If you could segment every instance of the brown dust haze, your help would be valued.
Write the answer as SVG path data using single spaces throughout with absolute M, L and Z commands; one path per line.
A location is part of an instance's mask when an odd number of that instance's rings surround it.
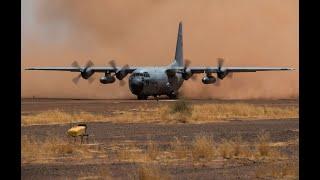
M 127 84 L 121 88 L 118 82 L 108 85 L 99 84 L 99 79 L 103 74 L 95 74 L 96 81 L 91 84 L 82 79 L 76 86 L 70 80 L 78 74 L 69 72 L 27 71 L 23 69 L 32 66 L 68 66 L 75 60 L 84 65 L 90 58 L 97 66 L 108 65 L 108 60 L 115 59 L 118 66 L 126 64 L 137 66 L 145 66 L 168 65 L 174 57 L 177 32 L 179 21 L 183 21 L 184 58 L 191 60 L 193 66 L 215 66 L 217 62 L 216 58 L 221 57 L 225 58 L 225 66 L 286 66 L 298 68 L 298 0 L 201 0 L 197 1 L 191 0 L 93 0 L 89 1 L 81 0 L 23 0 L 22 5 L 22 97 L 75 98 L 135 98 L 130 92 Z M 220 87 L 202 84 L 201 79 L 202 75 L 198 75 L 198 81 L 186 81 L 181 89 L 184 95 L 191 98 L 223 98 L 228 99 L 241 98 L 293 98 L 298 97 L 298 70 L 294 71 L 245 73 L 234 73 L 232 79 L 225 78 L 221 83 Z

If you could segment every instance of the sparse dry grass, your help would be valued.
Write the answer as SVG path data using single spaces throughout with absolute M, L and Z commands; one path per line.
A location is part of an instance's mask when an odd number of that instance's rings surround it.
M 146 162 L 148 158 L 147 159 L 147 154 L 144 153 L 142 149 L 140 149 L 133 144 L 129 144 L 131 145 L 127 145 L 124 147 L 120 148 L 116 150 L 117 160 L 120 161 L 137 162 Z
M 271 148 L 270 143 L 270 137 L 269 133 L 263 132 L 262 132 L 258 134 L 258 138 L 257 139 L 258 141 L 256 145 L 257 152 L 258 152 L 260 156 L 268 156 L 270 152 Z
M 299 179 L 299 170 L 298 163 L 294 161 L 288 161 L 290 162 L 282 163 L 268 163 L 267 165 L 261 166 L 261 167 L 257 169 L 255 173 L 257 178 L 272 179 Z
M 175 137 L 175 140 L 170 143 L 171 149 L 177 159 L 183 159 L 187 158 L 189 150 L 186 145 L 182 143 L 182 142 L 179 138 Z
M 192 149 L 191 151 L 193 159 L 196 160 L 204 159 L 209 160 L 213 159 L 213 158 L 215 154 L 214 144 L 212 138 L 208 136 L 204 135 L 197 135 L 192 143 Z
M 115 152 L 116 158 L 112 160 L 118 161 L 137 162 L 144 163 L 152 161 L 160 161 L 164 163 L 173 162 L 177 160 L 210 161 L 220 157 L 225 159 L 242 158 L 253 160 L 268 160 L 288 159 L 279 150 L 279 145 L 286 145 L 286 143 L 271 143 L 270 139 L 267 133 L 260 133 L 256 142 L 249 143 L 247 142 L 243 142 L 239 137 L 229 140 L 224 140 L 219 143 L 214 143 L 212 137 L 203 134 L 197 135 L 193 141 L 190 144 L 182 143 L 181 139 L 175 138 L 170 144 L 170 148 L 166 150 L 161 150 L 158 144 L 152 141 L 149 141 L 145 150 L 138 147 L 133 143 L 127 144 L 120 144 L 120 146 L 112 145 L 113 149 L 112 152 Z M 48 138 L 42 141 L 33 139 L 35 138 L 23 136 L 21 144 L 22 146 L 22 162 L 46 162 L 53 161 L 64 158 L 77 159 L 92 159 L 98 157 L 110 158 L 108 157 L 108 153 L 100 148 L 96 149 L 83 145 L 71 143 L 65 140 L 56 138 Z
M 134 111 L 116 111 L 109 115 L 95 114 L 88 112 L 69 113 L 58 109 L 37 113 L 39 114 L 27 115 L 22 115 L 22 126 L 37 124 L 57 124 L 70 123 L 75 121 L 88 122 L 106 122 L 129 123 L 157 122 L 168 123 L 202 123 L 219 121 L 237 119 L 269 119 L 294 118 L 298 117 L 298 107 L 277 107 L 253 105 L 244 103 L 226 104 L 207 104 L 191 105 L 183 101 L 178 101 L 174 104 L 162 106 L 154 108 L 149 108 L 144 106 L 140 106 Z
M 170 175 L 169 174 L 165 172 L 160 170 L 160 167 L 152 165 L 142 165 L 144 166 L 140 166 L 138 170 L 138 179 L 141 180 L 166 180 L 171 179 Z
M 241 103 L 235 103 L 233 104 L 207 104 L 197 105 L 193 106 L 193 109 L 191 119 L 193 121 L 201 121 L 199 122 L 208 121 L 220 120 L 237 119 L 269 119 L 273 118 L 277 119 L 286 118 L 291 118 L 298 117 L 298 107 L 281 107 L 261 106 L 249 104 Z
M 68 113 L 58 109 L 54 109 L 56 110 L 52 110 L 41 112 L 37 114 L 32 115 L 22 116 L 22 124 L 23 126 L 27 125 L 40 124 L 58 124 L 71 123 L 74 121 L 88 122 L 93 121 L 102 121 L 107 119 L 102 115 L 98 114 L 94 114 L 87 112 L 72 113 Z
M 225 159 L 229 159 L 233 157 L 233 143 L 231 141 L 223 140 L 221 144 L 219 144 L 218 149 L 219 152 L 221 157 L 223 157 Z
M 102 169 L 101 169 L 94 174 L 88 174 L 88 173 L 83 171 L 81 172 L 79 178 L 78 176 L 77 180 L 102 180 L 100 179 L 112 180 L 113 178 L 111 174 L 109 169 L 108 168 L 104 168 Z
M 36 140 L 33 137 L 23 136 L 21 141 L 21 145 L 22 163 L 30 162 L 45 163 L 49 162 L 54 161 L 60 158 L 72 158 L 85 159 L 94 157 L 94 152 L 98 152 L 101 153 L 97 149 L 83 145 L 70 143 L 62 139 L 56 138 L 46 138 L 44 141 Z M 106 154 L 103 155 L 106 156 Z

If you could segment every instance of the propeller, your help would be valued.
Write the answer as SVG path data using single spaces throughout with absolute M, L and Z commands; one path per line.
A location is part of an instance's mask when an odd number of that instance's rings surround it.
M 116 65 L 115 60 L 110 60 L 109 62 L 110 66 L 114 68 L 115 69 L 116 69 Z
M 232 78 L 233 76 L 233 74 L 229 72 L 226 72 L 228 71 L 222 69 L 222 67 L 224 63 L 224 59 L 222 58 L 217 58 L 218 64 L 218 71 L 217 73 L 218 79 L 223 79 L 225 77 Z
M 74 84 L 78 84 L 79 81 L 81 77 L 81 74 L 78 74 L 77 76 L 72 79 L 72 80 Z
M 222 69 L 222 67 L 224 63 L 224 59 L 222 58 L 217 58 L 218 70 L 217 75 L 218 77 L 215 84 L 214 82 L 215 87 L 216 86 L 220 86 L 221 82 L 220 82 L 224 77 L 228 77 L 230 79 L 234 78 L 233 77 L 233 73 L 229 72 L 226 72 L 226 71 Z
M 185 61 L 184 66 L 184 71 L 183 69 L 184 73 L 187 73 L 188 69 L 189 65 L 190 67 L 191 61 L 192 60 L 186 59 L 185 59 L 184 63 Z M 188 72 L 192 74 L 191 75 L 190 79 L 194 81 L 197 80 L 197 76 L 193 75 L 190 71 Z
M 75 77 L 72 79 L 72 80 L 74 84 L 78 84 L 79 81 L 81 77 L 81 73 L 79 74 Z M 73 67 L 77 67 L 75 68 L 81 69 L 77 61 L 75 61 L 70 65 Z
M 189 59 L 185 59 L 185 63 L 184 67 L 187 68 L 190 66 L 191 62 Z
M 189 78 L 194 81 L 197 81 L 198 77 L 196 74 L 193 75 Z
M 89 84 L 92 84 L 96 78 L 92 76 L 89 78 L 88 79 Z
M 220 78 L 216 78 L 216 82 L 212 85 L 219 87 L 221 84 L 220 80 L 221 82 Z
M 222 58 L 217 58 L 218 62 L 218 70 L 221 71 L 221 69 L 224 63 L 224 59 Z
M 80 73 L 80 74 L 73 78 L 72 80 L 74 84 L 78 84 L 79 81 L 82 76 L 84 79 L 88 79 L 88 82 L 91 84 L 95 79 L 92 77 L 93 73 L 92 71 L 88 71 L 88 68 L 93 66 L 94 65 L 92 61 L 90 59 L 86 64 L 84 68 L 82 68 L 80 67 L 78 62 L 76 61 L 75 61 L 70 65 L 73 67 L 75 67 L 79 69 Z
M 126 84 L 126 80 L 125 82 L 124 78 L 120 79 L 122 80 L 118 79 L 120 80 L 119 83 L 120 86 L 124 86 Z M 126 64 L 118 71 L 122 71 L 125 70 L 129 68 L 129 66 L 130 65 Z
M 116 66 L 115 60 L 110 60 L 109 63 L 110 66 L 113 67 L 113 68 L 115 72 L 112 76 L 116 76 L 119 81 L 119 85 L 122 86 L 123 86 L 127 83 L 126 82 L 123 78 L 119 77 L 122 75 L 116 75 L 119 73 L 123 72 L 123 70 L 125 70 L 129 68 L 129 65 L 128 64 L 124 65 L 121 69 L 118 70 Z

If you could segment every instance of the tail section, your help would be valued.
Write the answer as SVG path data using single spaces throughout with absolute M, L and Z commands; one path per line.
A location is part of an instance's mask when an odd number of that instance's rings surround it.
M 183 43 L 182 26 L 182 22 L 179 23 L 178 34 L 176 48 L 175 56 L 175 60 L 174 64 L 177 66 L 183 66 L 184 62 L 183 64 Z

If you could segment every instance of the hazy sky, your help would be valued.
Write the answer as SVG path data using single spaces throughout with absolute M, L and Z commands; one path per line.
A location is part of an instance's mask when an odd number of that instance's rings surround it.
M 172 62 L 174 55 L 178 24 L 182 19 L 184 27 L 184 57 L 192 61 L 192 65 L 199 66 L 203 65 L 216 66 L 216 58 L 223 56 L 226 60 L 225 65 L 234 66 L 289 66 L 298 68 L 298 1 L 294 0 L 164 0 L 119 0 L 115 1 L 107 0 L 93 0 L 89 1 L 81 0 L 22 0 L 22 69 L 31 66 L 68 66 L 75 60 L 84 65 L 89 58 L 97 65 L 107 65 L 108 60 L 115 59 L 118 65 L 166 65 Z M 182 90 L 187 97 L 246 98 L 282 98 L 297 97 L 299 92 L 298 85 L 298 71 L 293 72 L 267 72 L 234 74 L 232 79 L 224 79 L 219 87 L 201 84 L 201 74 L 197 82 L 185 81 Z M 71 79 L 78 74 L 67 72 L 22 71 L 22 97 L 55 97 L 90 98 L 134 98 L 127 85 L 119 88 L 118 82 L 110 85 L 101 85 L 98 80 L 103 74 L 96 75 L 96 80 L 92 85 L 81 79 L 78 85 L 74 85 Z

